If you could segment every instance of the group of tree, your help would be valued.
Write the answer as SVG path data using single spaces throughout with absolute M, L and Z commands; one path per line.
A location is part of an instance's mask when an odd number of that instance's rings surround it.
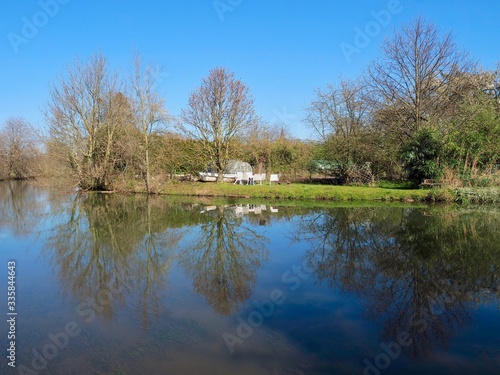
M 202 80 L 200 87 L 190 95 L 187 106 L 177 120 L 166 112 L 164 100 L 157 90 L 160 74 L 151 64 L 144 64 L 142 57 L 135 55 L 129 77 L 121 79 L 109 70 L 107 60 L 100 54 L 96 54 L 87 63 L 75 62 L 51 89 L 45 112 L 48 128 L 46 139 L 46 152 L 50 163 L 46 173 L 58 178 L 69 177 L 82 189 L 105 190 L 124 183 L 131 188 L 136 180 L 142 180 L 144 189 L 148 192 L 154 191 L 154 185 L 163 177 L 200 171 L 211 165 L 219 172 L 220 179 L 229 160 L 236 158 L 246 159 L 263 171 L 269 171 L 273 168 L 282 168 L 292 175 L 302 167 L 296 162 L 304 157 L 304 144 L 292 138 L 283 128 L 273 127 L 266 124 L 255 113 L 254 100 L 247 86 L 227 68 L 219 67 L 210 71 L 208 76 Z
M 484 70 L 456 45 L 451 33 L 442 33 L 435 26 L 419 18 L 399 29 L 383 43 L 380 54 L 357 79 L 341 80 L 316 91 L 313 99 L 305 109 L 304 125 L 309 127 L 317 137 L 312 141 L 295 140 L 283 126 L 269 124 L 256 114 L 253 98 L 248 87 L 225 67 L 214 68 L 190 96 L 186 107 L 178 118 L 169 115 L 158 87 L 161 72 L 135 53 L 128 76 L 122 77 L 110 70 L 106 59 L 99 52 L 86 62 L 74 61 L 51 88 L 45 110 L 47 128 L 42 147 L 36 142 L 35 133 L 26 120 L 14 118 L 6 122 L 0 138 L 0 179 L 21 179 L 43 174 L 71 180 L 78 188 L 94 190 L 109 189 L 121 184 L 131 188 L 140 183 L 147 192 L 154 191 L 156 185 L 168 176 L 198 172 L 210 165 L 218 171 L 220 179 L 229 160 L 237 158 L 250 162 L 259 173 L 283 173 L 290 179 L 320 170 L 348 181 L 360 166 L 368 166 L 371 174 L 381 178 L 405 178 L 417 184 L 428 178 L 439 178 L 444 172 L 463 181 L 497 170 L 500 162 L 500 70 Z M 41 160 L 46 160 L 43 172 Z
M 348 173 L 349 165 L 369 162 L 379 176 L 405 177 L 416 184 L 427 178 L 438 178 L 445 171 L 461 179 L 490 172 L 500 164 L 500 70 L 485 71 L 464 51 L 455 44 L 451 33 L 440 33 L 437 27 L 419 18 L 396 31 L 382 46 L 381 53 L 367 68 L 361 77 L 355 80 L 342 80 L 338 83 L 329 85 L 325 90 L 317 90 L 315 97 L 307 109 L 305 123 L 316 132 L 322 145 L 325 159 L 336 161 L 342 168 L 343 173 Z
M 133 59 L 132 69 L 127 80 L 120 80 L 116 74 L 109 71 L 107 60 L 99 53 L 91 58 L 86 64 L 76 61 L 50 90 L 50 98 L 45 111 L 48 126 L 47 151 L 53 166 L 60 172 L 70 176 L 80 188 L 96 190 L 109 188 L 118 174 L 130 173 L 141 178 L 144 182 L 146 191 L 150 191 L 151 170 L 152 166 L 151 153 L 155 145 L 157 133 L 168 120 L 163 99 L 155 89 L 159 74 L 150 64 L 144 64 L 142 57 L 136 54 Z

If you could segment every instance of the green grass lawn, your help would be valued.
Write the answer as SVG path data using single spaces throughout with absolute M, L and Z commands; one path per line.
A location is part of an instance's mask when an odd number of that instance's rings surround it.
M 399 184 L 388 187 L 383 186 L 379 187 L 340 186 L 324 185 L 300 184 L 296 183 L 276 185 L 236 185 L 229 183 L 180 182 L 165 184 L 158 192 L 162 194 L 196 196 L 267 199 L 308 200 L 351 201 L 410 201 L 421 202 L 434 201 L 449 202 L 454 200 L 454 194 L 446 189 L 411 189 L 407 186 Z

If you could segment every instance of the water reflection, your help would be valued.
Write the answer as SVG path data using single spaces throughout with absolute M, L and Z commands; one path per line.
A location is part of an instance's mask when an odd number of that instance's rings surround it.
M 269 251 L 265 246 L 266 238 L 244 223 L 242 217 L 248 207 L 234 206 L 212 206 L 202 211 L 210 217 L 209 221 L 200 225 L 195 236 L 188 247 L 182 250 L 180 257 L 181 264 L 193 281 L 195 291 L 205 296 L 206 300 L 219 314 L 228 315 L 236 311 L 239 305 L 248 299 L 255 284 L 256 272 L 268 258 Z
M 414 357 L 425 355 L 440 346 L 446 347 L 457 333 L 471 322 L 470 307 L 489 301 L 496 301 L 499 296 L 499 282 L 500 254 L 497 250 L 493 228 L 498 228 L 500 217 L 497 211 L 459 211 L 451 209 L 392 209 L 340 208 L 322 211 L 312 216 L 301 225 L 299 236 L 311 243 L 306 256 L 318 279 L 326 282 L 331 286 L 361 296 L 369 317 L 383 324 L 382 340 L 396 342 L 401 332 L 409 332 L 412 343 L 408 349 Z
M 58 272 L 65 293 L 109 320 L 114 316 L 116 307 L 125 304 L 127 295 L 134 292 L 139 294 L 139 308 L 143 329 L 149 326 L 149 317 L 158 315 L 161 294 L 173 262 L 178 259 L 188 276 L 193 282 L 195 292 L 203 295 L 216 312 L 226 316 L 235 311 L 239 305 L 249 298 L 255 283 L 256 271 L 268 258 L 268 250 L 265 245 L 266 239 L 246 224 L 237 206 L 209 206 L 201 209 L 196 205 L 171 205 L 158 198 L 115 196 L 103 194 L 81 194 L 73 197 L 69 204 L 62 205 L 53 221 L 57 222 L 45 246 L 45 252 Z M 184 248 L 179 248 L 179 243 L 187 232 L 196 234 Z
M 176 227 L 184 216 L 179 213 L 174 220 L 166 215 L 161 201 L 141 196 L 131 197 L 91 194 L 75 196 L 67 208 L 59 213 L 59 223 L 54 228 L 46 244 L 46 251 L 59 273 L 61 284 L 67 293 L 96 312 L 109 319 L 114 316 L 116 305 L 124 304 L 127 295 L 131 292 L 140 293 L 139 308 L 143 328 L 147 328 L 150 314 L 157 315 L 159 310 L 158 296 L 165 285 L 165 279 L 172 265 L 175 255 L 176 247 L 183 234 L 183 230 Z
M 4 228 L 12 232 L 13 236 L 27 236 L 31 234 L 35 225 L 43 214 L 46 204 L 43 198 L 45 193 L 25 181 L 0 181 L 0 229 Z

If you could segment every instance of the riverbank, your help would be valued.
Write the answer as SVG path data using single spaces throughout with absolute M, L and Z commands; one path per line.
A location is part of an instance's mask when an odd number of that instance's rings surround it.
M 446 189 L 409 189 L 373 187 L 318 185 L 293 183 L 277 185 L 259 185 L 251 186 L 223 183 L 180 182 L 163 185 L 156 193 L 171 195 L 229 198 L 265 199 L 278 200 L 305 200 L 328 201 L 378 201 L 387 202 L 391 201 L 408 202 L 453 202 L 457 199 L 453 191 Z
M 406 183 L 381 182 L 378 187 L 364 186 L 342 186 L 304 183 L 249 185 L 251 186 L 228 183 L 210 183 L 187 181 L 172 181 L 162 184 L 153 185 L 153 194 L 162 195 L 193 197 L 220 198 L 224 199 L 231 198 L 261 200 L 314 201 L 337 202 L 398 202 L 480 204 L 500 204 L 500 187 L 478 188 L 444 188 L 418 189 L 412 188 Z M 135 185 L 129 181 L 122 186 L 116 186 L 110 191 L 104 191 L 100 193 L 146 194 L 143 184 L 138 181 Z M 53 183 L 38 179 L 35 184 L 48 187 L 53 187 Z M 75 188 L 68 189 L 67 184 L 59 191 L 73 192 Z

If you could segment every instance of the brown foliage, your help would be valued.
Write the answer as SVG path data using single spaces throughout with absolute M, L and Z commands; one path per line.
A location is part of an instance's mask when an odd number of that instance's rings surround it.
M 7 179 L 26 179 L 38 176 L 41 170 L 40 162 L 39 137 L 33 127 L 24 118 L 18 117 L 8 119 L 4 125 L 0 130 L 0 180 Z

